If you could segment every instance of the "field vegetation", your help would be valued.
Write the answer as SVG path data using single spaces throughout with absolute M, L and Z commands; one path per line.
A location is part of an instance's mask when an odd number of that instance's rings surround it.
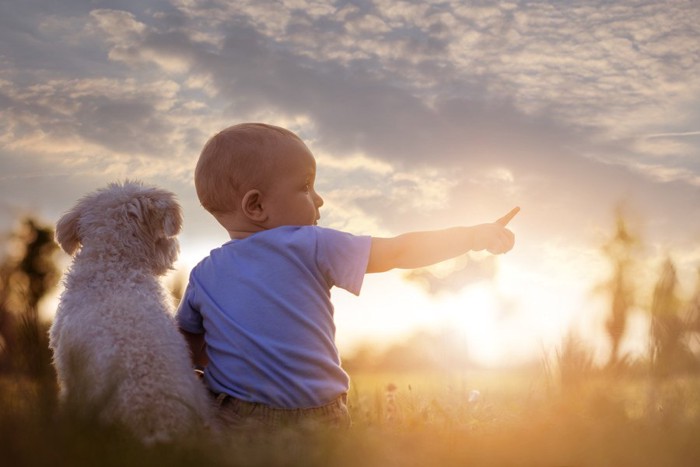
M 0 329 L 3 347 L 0 356 L 0 466 L 84 466 L 139 465 L 180 466 L 466 466 L 700 466 L 700 375 L 692 344 L 698 333 L 698 293 L 685 302 L 677 298 L 675 268 L 669 259 L 663 266 L 648 309 L 651 317 L 648 357 L 634 361 L 621 353 L 619 343 L 625 331 L 626 316 L 634 295 L 630 275 L 634 239 L 621 219 L 616 231 L 603 251 L 610 259 L 614 273 L 603 289 L 610 295 L 611 311 L 604 332 L 611 341 L 612 354 L 607 362 L 596 362 L 591 351 L 571 333 L 555 351 L 526 367 L 497 371 L 478 368 L 466 361 L 447 369 L 424 360 L 412 368 L 404 357 L 396 363 L 397 348 L 379 354 L 346 359 L 353 381 L 348 400 L 354 423 L 348 431 L 284 431 L 263 435 L 214 435 L 206 433 L 170 444 L 144 447 L 118 426 L 106 426 L 96 420 L 96 408 L 82 406 L 80 400 L 60 407 L 46 334 L 49 325 L 38 318 L 37 303 L 54 286 L 58 276 L 52 257 L 55 250 L 50 230 L 28 220 L 14 238 L 16 255 L 8 255 L 0 269 Z
M 169 445 L 144 447 L 119 427 L 100 425 L 84 407 L 57 408 L 53 386 L 29 379 L 3 378 L 0 388 L 0 461 L 7 466 L 67 465 L 74 466 L 146 465 L 173 466 L 205 465 L 222 466 L 446 466 L 700 466 L 700 380 L 692 375 L 664 380 L 651 398 L 647 380 L 634 377 L 613 377 L 603 374 L 591 375 L 576 386 L 565 389 L 535 374 L 479 372 L 460 377 L 422 372 L 411 374 L 356 374 L 349 402 L 355 424 L 346 432 L 286 432 L 257 436 L 230 435 L 217 438 L 206 434 Z

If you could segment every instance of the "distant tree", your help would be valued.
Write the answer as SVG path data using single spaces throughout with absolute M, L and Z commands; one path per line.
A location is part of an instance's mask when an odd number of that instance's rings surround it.
M 12 367 L 11 349 L 16 348 L 17 322 L 14 313 L 12 313 L 10 280 L 12 275 L 11 272 L 12 266 L 7 261 L 0 264 L 0 373 L 9 371 Z
M 50 366 L 50 358 L 46 332 L 47 325 L 39 321 L 39 303 L 57 284 L 60 273 L 54 261 L 54 255 L 58 248 L 53 239 L 54 235 L 52 228 L 41 225 L 37 220 L 30 217 L 23 220 L 19 229 L 11 235 L 12 247 L 0 267 L 0 328 L 3 344 L 0 367 L 6 371 L 11 368 L 29 373 L 33 376 L 40 376 L 46 373 Z
M 662 265 L 660 274 L 655 287 L 651 307 L 650 346 L 650 355 L 653 377 L 664 377 L 674 372 L 687 370 L 694 365 L 694 360 L 684 338 L 691 328 L 681 314 L 683 305 L 677 294 L 678 282 L 676 268 L 672 260 L 668 257 Z
M 634 255 L 640 244 L 639 238 L 629 230 L 628 224 L 620 208 L 618 208 L 616 214 L 616 226 L 615 231 L 611 238 L 603 245 L 602 249 L 612 265 L 613 273 L 611 279 L 603 284 L 602 288 L 610 295 L 611 302 L 610 311 L 605 324 L 605 330 L 611 345 L 611 351 L 608 363 L 609 368 L 615 368 L 620 361 L 620 345 L 626 329 L 629 311 L 634 303 L 635 289 L 631 278 L 634 272 Z
M 697 338 L 700 337 L 700 267 L 697 272 L 697 277 L 695 290 L 687 305 L 685 316 L 686 329 Z
M 342 361 L 342 367 L 351 372 L 358 371 L 373 371 L 377 370 L 377 366 L 381 363 L 381 358 L 380 351 L 372 343 L 365 342 L 358 346 L 351 355 L 344 355 Z
M 58 248 L 54 240 L 54 232 L 52 228 L 40 225 L 33 219 L 29 218 L 24 221 L 24 231 L 21 238 L 25 246 L 24 253 L 19 262 L 17 273 L 23 277 L 25 282 L 25 288 L 24 292 L 27 310 L 33 320 L 38 321 L 38 305 L 41 299 L 56 286 L 60 274 L 54 260 L 54 254 Z

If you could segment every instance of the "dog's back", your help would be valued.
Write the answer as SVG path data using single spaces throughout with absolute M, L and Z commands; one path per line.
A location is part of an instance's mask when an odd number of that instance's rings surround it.
M 208 422 L 208 399 L 203 386 L 192 371 L 186 343 L 173 322 L 171 299 L 157 278 L 170 268 L 177 256 L 178 249 L 175 235 L 180 231 L 181 219 L 180 209 L 172 193 L 135 183 L 113 184 L 82 199 L 57 225 L 57 239 L 66 252 L 74 255 L 74 261 L 64 280 L 66 286 L 49 335 L 63 400 L 79 400 L 98 412 L 103 420 L 124 424 L 145 442 L 168 441 Z

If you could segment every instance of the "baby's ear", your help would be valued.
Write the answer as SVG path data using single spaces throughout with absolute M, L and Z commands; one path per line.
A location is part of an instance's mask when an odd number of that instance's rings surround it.
M 55 238 L 57 242 L 66 253 L 73 255 L 80 245 L 81 240 L 79 234 L 79 222 L 82 212 L 82 203 L 80 203 L 60 218 L 56 226 Z
M 263 221 L 267 218 L 262 206 L 262 193 L 256 189 L 252 189 L 246 192 L 241 201 L 241 207 L 242 211 L 246 217 L 254 221 Z

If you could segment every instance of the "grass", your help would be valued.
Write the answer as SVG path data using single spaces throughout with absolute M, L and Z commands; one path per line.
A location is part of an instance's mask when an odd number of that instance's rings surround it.
M 256 466 L 444 466 L 456 465 L 493 466 L 700 466 L 700 378 L 681 377 L 663 382 L 654 389 L 652 398 L 646 379 L 614 378 L 603 373 L 595 374 L 577 386 L 557 387 L 533 372 L 471 372 L 457 375 L 443 373 L 355 374 L 349 399 L 355 425 L 346 432 L 305 433 L 285 432 L 263 438 L 237 436 L 217 441 L 204 436 L 175 444 L 145 448 L 117 427 L 103 427 L 87 416 L 57 409 L 53 388 L 27 379 L 0 379 L 0 465 L 15 466 L 63 465 Z

